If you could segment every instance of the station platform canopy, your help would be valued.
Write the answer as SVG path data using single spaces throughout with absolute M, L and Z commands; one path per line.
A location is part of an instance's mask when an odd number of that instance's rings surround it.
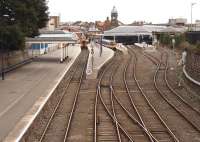
M 78 39 L 77 35 L 75 33 L 62 31 L 41 31 L 39 36 L 37 36 L 33 38 L 26 38 L 26 43 L 76 43 Z
M 154 33 L 184 33 L 187 29 L 184 27 L 180 27 L 164 26 L 148 25 L 145 25 L 141 26 L 120 26 L 115 28 L 108 31 L 106 31 L 104 32 L 104 36 L 135 36 L 146 35 L 150 35 L 150 36 Z
M 108 31 L 106 31 L 104 32 L 104 36 L 132 36 L 147 35 L 152 35 L 152 32 L 146 29 L 145 27 L 141 26 L 120 26 L 118 27 L 117 27 Z
M 157 32 L 164 33 L 183 33 L 187 31 L 187 28 L 183 27 L 178 28 L 170 26 L 168 27 L 167 27 L 164 29 Z

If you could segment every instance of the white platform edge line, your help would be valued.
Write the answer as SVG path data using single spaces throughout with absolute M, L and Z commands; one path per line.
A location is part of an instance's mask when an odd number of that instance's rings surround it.
M 113 50 L 106 47 L 104 45 L 103 48 L 107 48 L 107 50 L 111 50 L 112 52 L 112 55 L 105 59 L 104 62 L 101 63 L 98 67 L 94 67 L 94 69 L 98 71 L 99 69 L 100 71 L 101 67 L 109 61 L 111 60 L 109 59 L 112 59 L 114 55 L 114 51 L 112 51 Z M 90 53 L 87 64 L 89 64 L 89 59 L 91 55 Z M 88 76 L 92 74 L 93 73 L 89 74 L 86 72 L 87 77 Z M 90 48 L 89 49 L 90 51 Z
M 97 68 L 97 70 L 100 70 L 104 64 L 105 64 L 111 60 L 114 56 L 114 51 L 113 51 L 111 56 L 109 56 L 103 63 L 102 61 L 102 65 L 101 63 Z M 107 48 L 106 46 L 105 48 Z M 108 49 L 109 49 L 109 48 L 108 47 Z M 110 50 L 111 50 L 111 49 L 110 48 Z
M 200 86 L 200 82 L 197 81 L 192 78 L 187 72 L 185 68 L 186 67 L 183 67 L 183 71 L 186 77 L 191 81 L 199 86 Z
M 23 130 L 19 130 L 17 129 L 17 125 L 23 122 L 25 121 L 23 120 L 26 120 L 27 115 L 24 116 L 17 124 L 14 128 L 3 141 L 4 142 L 11 142 L 10 140 L 12 140 L 12 142 L 18 142 L 22 139 L 22 138 L 33 122 L 44 106 L 48 100 L 51 96 L 53 92 L 54 92 L 56 88 L 59 84 L 69 69 L 81 52 L 81 50 L 80 50 L 75 57 L 75 59 L 69 64 L 70 65 L 63 70 L 65 70 L 62 75 L 57 81 L 57 82 L 45 98 L 44 100 L 39 107 L 36 113 L 29 119 L 28 123 L 24 126 Z M 38 106 L 38 102 L 37 100 L 27 113 L 31 111 L 31 110 L 37 106 Z M 18 136 L 17 137 L 13 136 L 13 134 L 17 135 L 15 134 L 18 133 Z M 41 96 L 43 97 L 39 97 L 38 100 L 45 97 Z

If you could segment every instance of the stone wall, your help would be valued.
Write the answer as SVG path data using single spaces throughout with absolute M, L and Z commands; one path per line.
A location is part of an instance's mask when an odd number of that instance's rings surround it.
M 188 51 L 187 55 L 186 70 L 190 77 L 191 77 L 195 80 L 199 82 L 200 82 L 200 53 L 195 53 L 191 51 Z
M 30 58 L 29 53 L 28 55 L 28 50 L 23 50 L 25 51 L 13 51 L 5 53 L 4 54 L 4 68 L 17 64 L 21 62 Z M 2 66 L 2 56 L 1 54 L 0 61 L 0 70 Z

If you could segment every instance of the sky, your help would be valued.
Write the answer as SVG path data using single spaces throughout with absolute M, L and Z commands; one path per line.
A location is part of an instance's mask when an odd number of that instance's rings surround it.
M 103 21 L 109 16 L 110 18 L 111 9 L 112 11 L 113 6 L 116 6 L 118 13 L 118 20 L 126 24 L 131 23 L 135 21 L 143 21 L 155 23 L 167 23 L 169 18 L 187 18 L 189 24 L 191 20 L 191 3 L 193 2 L 197 3 L 192 7 L 193 15 L 193 23 L 196 19 L 200 19 L 200 0 L 48 0 L 48 3 L 50 15 L 61 15 L 61 22 L 77 21 L 79 20 L 84 21 L 93 22 L 98 20 Z

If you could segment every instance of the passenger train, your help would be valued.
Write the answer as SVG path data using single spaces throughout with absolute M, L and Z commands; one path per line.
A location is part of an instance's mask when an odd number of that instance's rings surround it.
M 115 50 L 117 45 L 116 42 L 115 42 L 112 40 L 102 39 L 102 41 L 100 40 L 95 41 L 99 44 L 103 43 L 101 44 L 104 46 Z

